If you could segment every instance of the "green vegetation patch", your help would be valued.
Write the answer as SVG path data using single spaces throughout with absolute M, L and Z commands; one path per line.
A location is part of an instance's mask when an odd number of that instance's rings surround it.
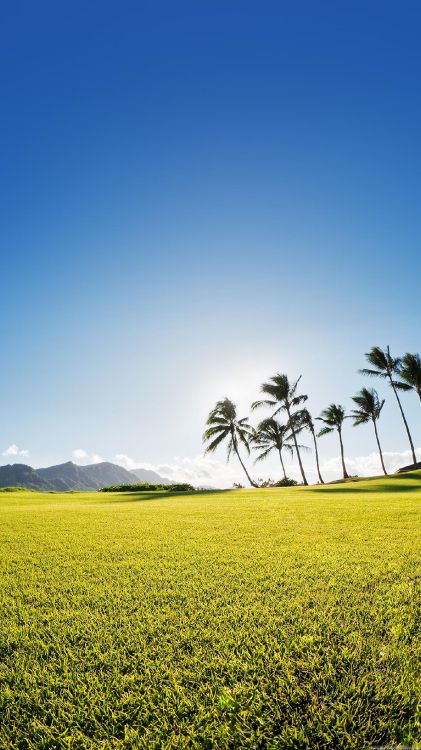
M 30 491 L 25 488 L 21 487 L 13 486 L 15 487 L 0 487 L 0 491 L 1 493 L 6 492 L 6 493 L 19 492 L 26 492 Z
M 44 495 L 35 493 L 5 493 L 0 504 L 1 541 L 0 546 L 0 749 L 5 750 L 89 750 L 201 748 L 224 750 L 247 748 L 259 750 L 365 748 L 382 745 L 421 747 L 416 723 L 417 675 L 417 553 L 421 476 L 415 473 L 406 476 L 328 487 L 245 490 L 173 496 L 169 493 Z
M 100 492 L 134 492 L 157 491 L 182 492 L 194 492 L 196 488 L 192 485 L 187 483 L 163 484 L 140 482 L 142 483 L 130 484 L 124 484 L 113 486 L 103 487 Z

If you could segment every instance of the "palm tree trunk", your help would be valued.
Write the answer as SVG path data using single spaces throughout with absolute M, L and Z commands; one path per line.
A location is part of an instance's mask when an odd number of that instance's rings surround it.
M 309 485 L 305 475 L 300 455 L 299 451 L 298 444 L 294 428 L 292 423 L 290 411 L 289 407 L 287 407 L 287 413 L 288 415 L 290 428 L 292 433 L 295 446 L 298 460 L 301 473 L 304 485 Z
M 236 442 L 234 442 L 234 448 L 237 456 L 246 475 L 249 482 L 253 487 L 257 487 L 257 486 L 253 481 L 249 475 L 245 466 L 242 460 L 237 447 Z
M 374 418 L 373 421 L 375 433 L 377 443 L 382 467 L 384 474 L 387 475 L 387 472 L 384 463 L 383 456 L 377 430 L 376 420 Z
M 282 452 L 281 448 L 278 448 L 280 460 L 284 476 L 285 479 L 287 479 L 287 475 L 286 474 L 284 465 L 282 456 Z
M 322 478 L 319 465 L 319 458 L 318 453 L 317 442 L 316 437 L 314 431 L 312 431 L 312 435 L 314 443 L 317 471 L 320 483 L 324 484 L 323 478 Z
M 403 420 L 405 425 L 406 430 L 410 444 L 414 467 L 417 463 L 417 461 L 414 446 L 409 428 L 402 406 L 396 389 L 393 383 L 392 377 L 389 374 L 389 379 L 397 400 L 401 414 Z
M 342 431 L 338 430 L 339 438 L 340 439 L 341 457 L 343 472 L 343 477 L 344 479 L 349 478 L 349 476 L 346 469 L 344 458 L 344 451 L 342 439 L 341 432 Z

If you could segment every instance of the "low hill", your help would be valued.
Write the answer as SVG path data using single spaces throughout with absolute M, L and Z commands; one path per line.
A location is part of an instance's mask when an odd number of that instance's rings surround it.
M 420 470 L 421 468 L 421 462 L 416 463 L 418 464 L 412 464 L 399 468 L 396 473 L 405 473 L 410 472 L 416 470 Z
M 29 466 L 24 464 L 11 464 L 0 467 L 0 487 L 19 487 L 33 490 L 46 491 L 51 491 L 56 488 L 49 482 L 47 478 L 43 478 L 36 470 Z

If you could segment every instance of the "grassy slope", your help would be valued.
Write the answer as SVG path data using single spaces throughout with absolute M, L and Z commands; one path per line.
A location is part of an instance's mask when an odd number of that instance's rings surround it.
M 109 748 L 255 748 L 271 750 L 289 748 L 360 748 L 390 743 L 416 746 L 415 713 L 415 583 L 421 472 L 384 480 L 318 488 L 224 492 L 178 497 L 145 493 L 141 495 L 3 493 L 0 497 L 0 749 Z

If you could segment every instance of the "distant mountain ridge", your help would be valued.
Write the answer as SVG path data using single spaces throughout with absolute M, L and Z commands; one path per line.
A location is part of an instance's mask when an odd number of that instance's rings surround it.
M 27 489 L 43 491 L 53 491 L 53 486 L 51 485 L 38 474 L 36 470 L 29 466 L 24 464 L 11 464 L 0 467 L 0 487 L 22 487 Z
M 71 461 L 61 464 L 43 468 L 35 469 L 25 464 L 11 464 L 0 467 L 0 487 L 22 487 L 28 489 L 48 492 L 55 491 L 95 491 L 107 486 L 126 484 L 135 484 L 141 481 L 147 481 L 151 483 L 169 483 L 169 481 L 153 471 L 140 469 L 131 472 L 118 465 L 108 462 L 104 462 L 83 466 L 75 464 Z
M 140 468 L 129 471 L 136 479 L 138 481 L 160 484 L 171 484 L 173 481 L 165 477 L 160 476 L 157 472 L 147 469 Z

